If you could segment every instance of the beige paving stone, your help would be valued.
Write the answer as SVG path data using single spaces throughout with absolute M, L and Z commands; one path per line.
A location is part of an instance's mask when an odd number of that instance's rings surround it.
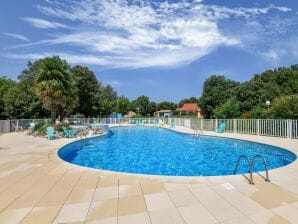
M 95 190 L 94 201 L 106 200 L 109 199 L 118 198 L 118 186 L 112 186 L 110 187 L 102 187 L 98 188 Z
M 230 220 L 222 222 L 220 223 L 223 224 L 254 224 L 254 222 L 253 222 L 248 218 L 246 216 L 242 216 L 244 217 L 241 217 Z
M 295 208 L 289 205 L 284 205 L 286 206 L 282 206 L 272 209 L 272 211 L 285 219 L 294 224 L 298 224 L 298 209 Z
M 270 209 L 273 208 L 286 204 L 298 201 L 298 196 L 282 188 L 271 183 L 264 182 L 261 178 L 255 178 L 255 185 L 257 188 L 259 190 L 252 194 L 251 198 L 255 201 L 260 204 L 266 208 Z M 274 195 L 274 197 L 271 196 Z
M 296 208 L 297 210 L 298 208 L 298 201 L 290 204 L 291 206 Z
M 98 220 L 93 220 L 85 222 L 87 224 L 117 224 L 117 217 L 114 217 L 110 218 L 106 218 Z
M 0 223 L 7 224 L 13 224 L 20 223 L 21 220 L 29 213 L 32 208 L 22 208 L 20 209 L 16 209 L 6 210 L 0 213 Z
M 145 213 L 131 214 L 133 215 L 119 216 L 118 219 L 118 224 L 151 224 L 149 217 L 147 212 L 143 212 Z
M 220 221 L 224 221 L 243 216 L 243 214 L 238 210 L 234 207 L 224 200 L 218 200 L 216 201 L 211 201 L 207 203 L 206 202 L 202 202 L 202 203 L 210 212 L 214 217 Z
M 36 207 L 31 210 L 22 221 L 21 224 L 31 224 L 38 223 L 47 224 L 51 224 L 61 208 L 61 206 L 50 206 L 48 207 Z
M 118 179 L 117 177 L 109 176 L 100 176 L 99 179 L 97 186 L 98 188 L 103 187 L 107 187 L 118 186 Z
M 258 213 L 248 216 L 254 223 L 258 224 L 262 224 L 266 223 L 271 224 L 289 224 L 291 223 L 282 217 L 278 215 L 273 213 L 273 212 L 266 210 L 266 211 Z
M 156 210 L 149 213 L 151 219 L 151 223 L 154 224 L 185 224 L 184 220 L 183 220 L 178 211 L 175 207 L 174 209 Z
M 193 206 L 179 207 L 178 210 L 181 215 L 186 222 L 188 224 L 195 224 L 199 223 L 210 224 L 217 223 L 217 220 L 210 214 L 208 210 L 203 207 L 203 206 L 199 204 L 195 206 Z
M 125 197 L 137 195 L 142 195 L 142 191 L 140 186 L 139 184 L 136 184 L 132 185 L 125 185 L 119 186 L 119 197 Z
M 143 194 L 150 194 L 161 193 L 165 191 L 164 187 L 163 187 L 162 183 L 155 181 L 142 181 L 140 182 Z
M 191 189 L 190 190 L 199 200 L 199 201 L 207 203 L 210 201 L 215 201 L 223 199 L 214 191 L 208 186 L 206 185 L 204 185 L 199 187 Z
M 109 199 L 109 200 L 93 202 L 92 203 L 89 210 L 87 217 L 88 222 L 89 221 L 96 220 L 99 222 L 101 220 L 108 220 L 112 219 L 112 221 L 115 217 L 117 218 L 118 199 Z
M 129 197 L 119 198 L 118 216 L 123 216 L 133 214 L 146 212 L 147 211 L 145 201 L 143 196 L 131 196 Z
M 38 203 L 37 206 L 40 207 L 52 206 L 59 205 L 63 205 L 64 201 L 65 202 L 71 191 L 71 189 L 67 189 L 65 190 L 52 190 L 45 195 Z
M 40 201 L 42 197 L 46 195 L 46 194 L 54 185 L 61 177 L 61 175 L 53 175 L 49 176 L 45 176 L 36 184 L 32 186 L 29 190 L 25 192 L 15 201 L 8 207 L 10 208 L 16 208 L 33 207 Z
M 184 184 L 180 183 L 164 183 L 163 185 L 166 191 L 172 191 L 181 190 L 185 190 L 186 188 L 186 186 Z
M 95 190 L 81 190 L 81 188 L 77 189 L 79 190 L 73 190 L 67 199 L 66 203 L 69 204 L 77 203 L 90 202 L 92 200 L 94 193 Z
M 256 202 L 250 198 L 237 191 L 236 188 L 232 189 L 226 189 L 221 186 L 216 185 L 218 186 L 212 187 L 214 191 L 227 201 L 233 206 L 239 210 L 244 214 L 246 215 L 253 214 L 264 211 L 266 209 L 260 205 Z
M 172 191 L 168 193 L 169 195 L 176 207 L 187 206 L 195 205 L 195 204 L 199 203 L 198 199 L 188 190 L 175 190 L 177 191 Z
M 174 204 L 172 202 L 167 193 L 158 193 L 156 194 L 152 194 L 144 195 L 147 207 L 149 211 L 165 209 L 172 208 L 174 208 Z
M 62 223 L 77 222 L 81 222 L 85 220 L 86 218 L 90 203 L 79 203 L 75 204 L 66 204 L 63 206 L 55 219 L 53 223 L 55 224 Z
M 99 179 L 99 175 L 90 173 L 88 172 L 84 172 L 80 178 L 74 189 L 75 191 L 79 191 L 95 189 L 98 181 Z

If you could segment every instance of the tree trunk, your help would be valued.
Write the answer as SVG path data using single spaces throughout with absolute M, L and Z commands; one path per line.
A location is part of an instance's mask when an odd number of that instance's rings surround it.
M 63 120 L 64 115 L 62 106 L 60 109 L 59 121 L 62 122 Z
M 56 113 L 52 111 L 51 114 L 51 122 L 54 126 L 55 123 L 56 115 Z

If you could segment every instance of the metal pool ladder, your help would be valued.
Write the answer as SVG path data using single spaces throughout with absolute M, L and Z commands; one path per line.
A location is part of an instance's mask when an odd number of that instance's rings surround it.
M 258 154 L 259 155 L 255 155 L 252 161 L 245 155 L 240 155 L 236 166 L 234 172 L 234 174 L 236 174 L 239 166 L 242 159 L 245 159 L 247 162 L 249 167 L 249 171 L 250 177 L 249 180 L 248 178 L 249 184 L 254 184 L 253 177 L 253 175 L 252 174 L 254 169 L 255 163 L 258 158 L 262 160 L 265 168 L 266 176 L 265 180 L 266 182 L 270 182 L 269 177 L 267 161 L 264 158 L 264 157 Z
M 203 131 L 199 129 L 194 129 L 193 137 L 200 137 L 203 133 Z

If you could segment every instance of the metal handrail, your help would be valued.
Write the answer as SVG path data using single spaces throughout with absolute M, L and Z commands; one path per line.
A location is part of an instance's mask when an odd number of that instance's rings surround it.
M 234 171 L 234 173 L 235 175 L 237 171 L 240 164 L 240 162 L 243 158 L 246 159 L 247 162 L 249 167 L 249 173 L 250 175 L 249 184 L 254 184 L 252 174 L 252 164 L 250 160 L 247 156 L 243 155 L 240 155 L 239 159 L 238 160 L 237 164 Z
M 265 181 L 270 182 L 269 178 L 268 167 L 267 162 L 264 158 L 264 157 L 258 154 L 258 155 L 255 156 L 252 161 L 252 165 L 251 166 L 253 172 L 253 170 L 255 165 L 256 159 L 260 158 L 261 159 L 262 159 L 265 169 L 266 175 Z

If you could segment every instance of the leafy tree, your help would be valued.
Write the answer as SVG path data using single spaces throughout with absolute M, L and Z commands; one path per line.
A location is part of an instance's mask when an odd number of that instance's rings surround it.
M 266 109 L 260 106 L 258 106 L 254 107 L 251 111 L 251 118 L 256 119 L 264 119 L 268 117 L 268 114 Z
M 5 118 L 4 111 L 4 96 L 8 94 L 6 93 L 10 90 L 9 89 L 13 88 L 13 87 L 16 83 L 12 80 L 4 76 L 5 77 L 0 77 L 0 119 L 4 119 Z
M 94 105 L 94 109 L 99 112 L 96 113 L 103 115 L 107 115 L 115 111 L 116 110 L 117 102 L 117 92 L 109 85 L 101 87 L 96 95 L 96 105 Z
M 204 82 L 203 93 L 200 99 L 199 104 L 201 109 L 203 110 L 205 118 L 212 118 L 214 114 L 213 113 L 214 109 L 225 102 L 230 98 L 233 96 L 233 91 L 232 93 L 233 88 L 237 87 L 240 84 L 238 82 L 227 79 L 223 76 L 220 76 L 214 75 L 210 77 Z
M 214 114 L 216 118 L 224 119 L 228 119 L 235 118 L 239 117 L 241 113 L 240 110 L 239 102 L 236 100 L 232 98 L 230 99 L 228 99 L 225 103 L 220 106 L 219 106 L 214 110 Z
M 177 105 L 176 103 L 165 101 L 161 102 L 157 105 L 158 108 L 156 109 L 160 110 L 164 109 L 171 110 L 176 110 L 178 106 Z
M 157 108 L 157 107 L 156 103 L 150 101 L 149 97 L 145 96 L 141 96 L 137 98 L 138 99 L 132 101 L 131 104 L 131 110 L 136 112 L 137 113 L 141 114 L 143 116 L 152 115 Z
M 86 67 L 78 66 L 76 66 L 71 69 L 71 73 L 72 73 L 75 80 L 79 102 L 78 106 L 76 107 L 75 112 L 82 114 L 87 117 L 96 116 L 97 112 L 98 112 L 96 106 L 96 96 L 100 90 L 101 84 L 98 82 L 94 73 Z
M 298 95 L 293 95 L 291 96 L 283 96 L 275 99 L 272 104 L 271 108 L 269 110 L 269 114 L 272 118 L 279 119 L 298 119 Z
M 52 122 L 59 113 L 60 119 L 62 121 L 65 112 L 70 112 L 74 109 L 77 104 L 78 99 L 74 80 L 70 71 L 70 67 L 66 61 L 61 59 L 57 56 L 52 57 L 47 57 L 36 62 L 38 65 L 34 75 L 34 79 L 35 91 L 38 96 L 43 102 L 44 107 L 51 112 Z
M 186 103 L 199 103 L 199 99 L 195 97 L 191 97 L 189 98 L 188 98 L 180 100 L 179 104 L 178 102 L 179 107 L 181 107 Z
M 36 95 L 32 86 L 28 86 L 26 82 L 19 82 L 19 83 L 10 88 L 7 93 L 4 97 L 3 101 L 5 106 L 4 113 L 7 118 L 14 119 L 16 118 L 21 119 L 40 118 L 48 115 L 46 111 L 42 108 L 42 103 L 38 98 Z
M 120 96 L 117 101 L 117 112 L 123 114 L 123 115 L 128 113 L 128 112 L 130 108 L 130 102 L 128 98 L 123 96 Z

